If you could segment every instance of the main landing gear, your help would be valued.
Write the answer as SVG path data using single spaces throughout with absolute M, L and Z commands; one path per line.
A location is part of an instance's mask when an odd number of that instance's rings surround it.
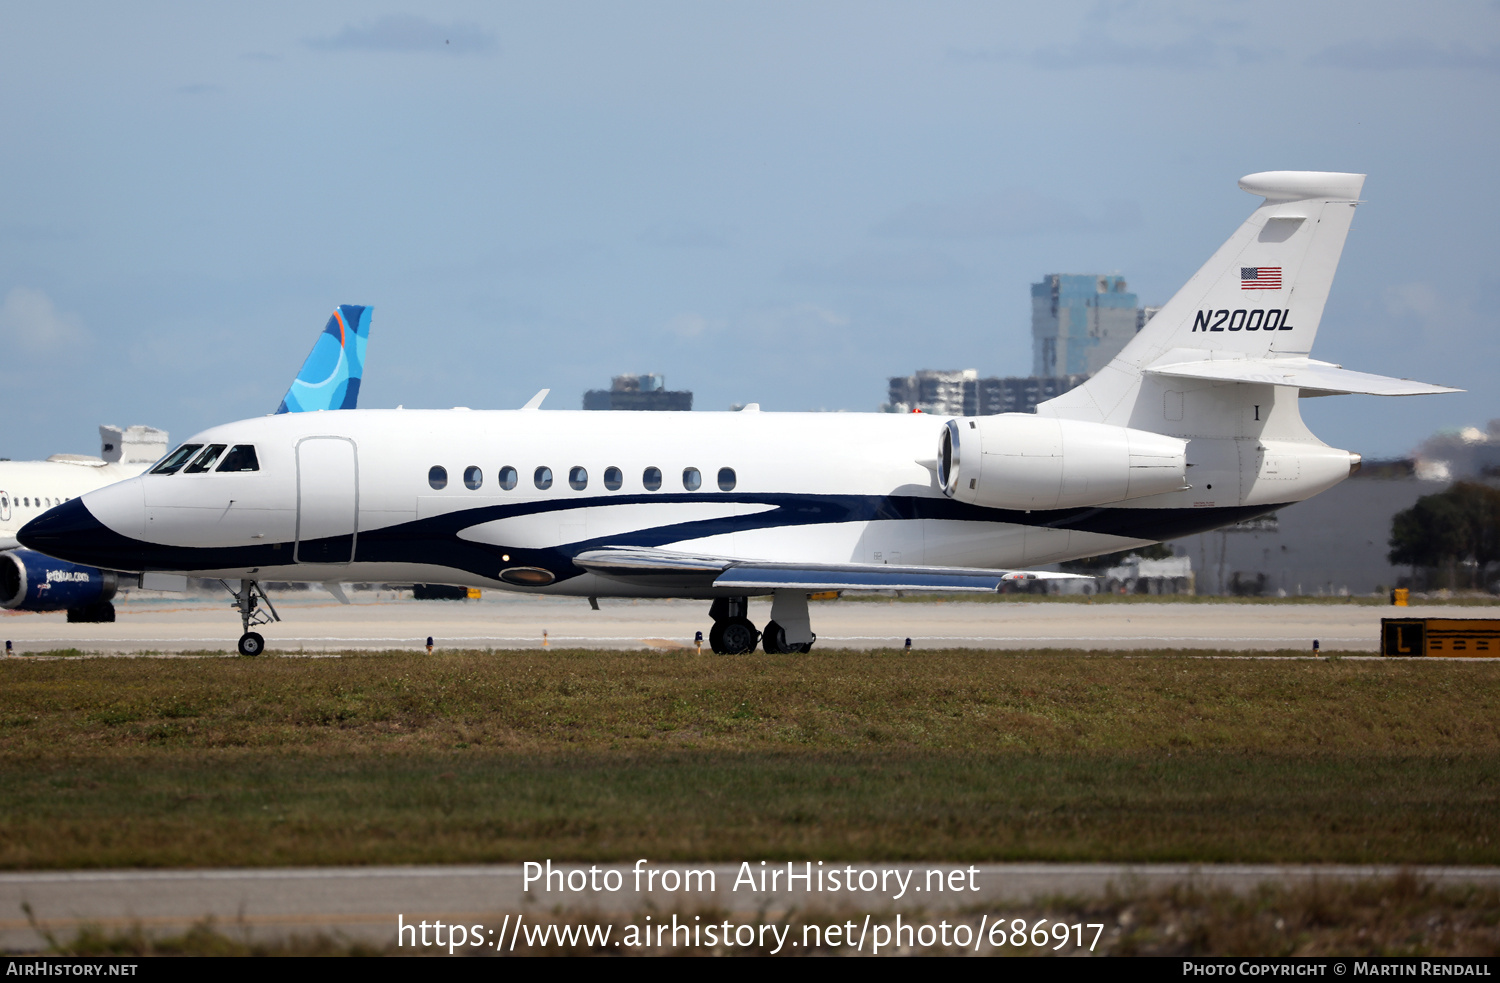
M 805 591 L 776 591 L 772 607 L 772 619 L 761 634 L 747 617 L 747 597 L 720 598 L 713 601 L 710 612 L 715 624 L 708 635 L 712 652 L 729 655 L 748 654 L 760 643 L 768 654 L 808 653 L 817 637 L 811 632 Z
M 717 654 L 747 654 L 753 651 L 761 639 L 761 634 L 747 617 L 747 597 L 716 598 L 712 603 L 710 613 L 714 623 L 709 635 L 711 650 Z
M 267 596 L 256 580 L 241 579 L 239 591 L 235 591 L 226 581 L 220 581 L 234 598 L 234 605 L 240 613 L 243 633 L 237 645 L 239 653 L 244 656 L 259 656 L 265 649 L 265 640 L 261 634 L 250 630 L 251 626 L 267 624 L 281 620 Z M 259 604 L 263 600 L 266 611 L 259 610 Z

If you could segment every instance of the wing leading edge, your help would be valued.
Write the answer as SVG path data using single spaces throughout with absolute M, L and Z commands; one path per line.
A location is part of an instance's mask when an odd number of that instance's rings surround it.
M 785 589 L 817 591 L 830 590 L 898 590 L 994 593 L 1006 582 L 1047 579 L 1091 579 L 1082 575 L 1040 571 L 985 570 L 972 568 L 874 564 L 825 564 L 740 560 L 643 548 L 620 547 L 589 550 L 573 558 L 575 563 L 589 572 L 625 582 L 664 587 L 708 587 L 766 591 Z

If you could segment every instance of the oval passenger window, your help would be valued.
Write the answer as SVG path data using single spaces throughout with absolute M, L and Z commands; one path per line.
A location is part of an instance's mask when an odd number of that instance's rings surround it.
M 536 469 L 534 473 L 534 483 L 537 488 L 543 490 L 549 489 L 553 482 L 552 471 L 547 467 L 543 466 Z
M 613 491 L 618 490 L 622 487 L 623 481 L 622 471 L 616 467 L 608 467 L 604 473 L 604 484 L 607 490 Z
M 447 482 L 447 476 L 446 469 L 441 466 L 434 466 L 430 468 L 428 478 L 429 484 L 433 489 L 438 490 L 445 489 Z
M 659 468 L 653 467 L 647 467 L 643 474 L 643 484 L 646 490 L 651 491 L 656 491 L 661 487 L 662 481 L 662 474 Z
M 505 466 L 500 469 L 498 478 L 500 486 L 503 490 L 510 490 L 514 489 L 518 481 L 518 474 L 516 469 L 511 466 Z
M 717 480 L 718 486 L 721 491 L 732 491 L 736 486 L 737 481 L 735 471 L 731 468 L 724 467 L 718 470 Z
M 476 466 L 468 466 L 464 473 L 464 482 L 467 488 L 471 490 L 477 490 L 482 486 L 483 480 L 482 470 Z
M 588 475 L 586 469 L 579 466 L 575 466 L 570 469 L 569 476 L 569 484 L 572 489 L 581 491 L 586 488 L 588 481 Z

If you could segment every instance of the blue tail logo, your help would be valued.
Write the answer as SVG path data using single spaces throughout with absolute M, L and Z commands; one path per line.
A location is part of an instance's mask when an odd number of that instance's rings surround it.
M 323 410 L 352 409 L 356 407 L 361 382 L 372 311 L 371 307 L 341 304 L 333 313 L 276 412 L 281 413 Z

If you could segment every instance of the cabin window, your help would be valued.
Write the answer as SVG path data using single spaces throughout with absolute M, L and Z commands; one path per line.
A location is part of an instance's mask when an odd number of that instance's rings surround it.
M 467 488 L 471 490 L 477 490 L 482 486 L 483 480 L 482 470 L 476 466 L 470 466 L 465 469 L 464 476 L 464 483 Z
M 228 445 L 212 444 L 207 447 L 187 466 L 183 470 L 183 474 L 205 472 L 211 469 Z
M 500 486 L 504 490 L 511 490 L 515 488 L 518 482 L 518 472 L 513 466 L 503 466 L 499 472 L 498 479 Z
M 622 487 L 623 481 L 623 476 L 621 470 L 617 467 L 608 467 L 604 473 L 604 484 L 607 490 L 614 491 L 618 490 Z
M 429 470 L 428 480 L 430 487 L 436 490 L 441 490 L 445 488 L 447 483 L 447 473 L 445 468 L 441 466 L 432 466 Z
M 647 467 L 643 473 L 643 484 L 646 490 L 653 491 L 660 489 L 662 482 L 662 473 L 659 468 L 653 467 Z
M 735 489 L 737 480 L 735 471 L 731 468 L 720 468 L 717 475 L 717 482 L 719 490 L 727 492 Z
M 588 481 L 588 474 L 585 468 L 579 466 L 575 466 L 570 469 L 569 476 L 569 484 L 572 489 L 576 491 L 582 491 L 587 487 Z
M 216 470 L 220 472 L 255 472 L 259 470 L 256 451 L 254 445 L 234 445 L 224 457 Z
M 545 490 L 550 488 L 553 482 L 553 477 L 550 468 L 543 466 L 537 468 L 534 473 L 534 486 L 540 490 Z
M 170 475 L 175 473 L 204 445 L 198 444 L 184 444 L 161 461 L 150 473 L 155 474 Z
M 23 501 L 24 507 L 30 508 L 29 496 L 27 497 L 23 497 Z
M 697 468 L 689 468 L 684 469 L 682 477 L 684 488 L 689 491 L 694 491 L 698 490 L 702 483 L 701 475 Z

